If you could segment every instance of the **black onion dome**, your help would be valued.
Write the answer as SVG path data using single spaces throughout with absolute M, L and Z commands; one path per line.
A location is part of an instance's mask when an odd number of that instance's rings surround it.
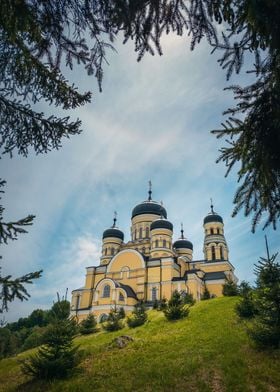
M 204 218 L 204 224 L 212 222 L 218 222 L 223 223 L 223 220 L 221 216 L 215 213 L 213 215 L 212 213 L 208 215 Z
M 150 230 L 157 229 L 168 229 L 172 231 L 173 231 L 173 224 L 167 220 L 165 219 L 159 219 L 154 221 L 153 221 L 150 227 Z
M 181 238 L 174 242 L 173 246 L 175 249 L 184 248 L 193 250 L 193 244 L 189 241 L 185 239 L 183 239 Z
M 111 237 L 118 238 L 122 240 L 123 242 L 124 238 L 124 233 L 122 231 L 115 227 L 111 227 L 103 232 L 103 239 Z
M 160 204 L 154 201 L 149 201 L 149 200 L 141 203 L 134 207 L 133 211 L 132 212 L 132 218 L 134 218 L 136 216 L 144 214 L 152 214 L 160 216 L 162 216 L 165 218 L 167 218 L 167 213 L 164 207 Z

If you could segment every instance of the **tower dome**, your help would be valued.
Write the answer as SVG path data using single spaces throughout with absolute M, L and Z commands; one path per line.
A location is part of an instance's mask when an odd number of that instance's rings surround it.
M 116 211 L 115 213 L 113 223 L 112 227 L 111 227 L 107 229 L 103 232 L 102 241 L 102 249 L 101 264 L 103 265 L 108 264 L 114 255 L 119 251 L 121 246 L 124 239 L 124 234 L 121 230 L 116 227 L 117 215 Z
M 121 239 L 123 242 L 124 238 L 124 234 L 121 230 L 116 227 L 112 227 L 110 228 L 105 230 L 103 233 L 102 239 L 108 238 L 111 237 Z
M 184 233 L 183 226 L 181 223 L 181 236 L 178 240 L 174 242 L 173 246 L 176 250 L 179 249 L 188 249 L 193 250 L 193 244 L 184 237 Z
M 211 201 L 211 210 L 209 214 L 205 217 L 203 222 L 204 224 L 218 222 L 223 224 L 223 220 L 221 216 L 214 211 L 213 209 L 212 198 Z
M 149 190 L 148 195 L 149 193 L 148 199 L 140 203 L 134 207 L 132 211 L 132 215 L 131 219 L 132 219 L 137 216 L 141 215 L 148 214 L 158 215 L 159 217 L 164 216 L 162 217 L 167 218 L 167 214 L 166 210 L 161 204 L 157 202 L 152 200 L 152 197 L 151 182 L 149 182 Z
M 167 229 L 173 231 L 173 224 L 169 221 L 167 219 L 161 218 L 152 222 L 150 229 L 151 231 L 155 229 Z

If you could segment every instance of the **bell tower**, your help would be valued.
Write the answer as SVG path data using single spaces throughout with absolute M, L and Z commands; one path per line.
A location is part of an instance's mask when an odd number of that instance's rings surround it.
M 224 235 L 224 225 L 222 217 L 214 211 L 213 207 L 212 198 L 211 201 L 210 212 L 204 219 L 203 225 L 205 234 L 204 241 L 204 250 L 203 248 L 205 260 L 210 262 L 219 261 L 224 261 L 224 260 L 228 261 L 228 253 L 229 253 L 227 244 Z

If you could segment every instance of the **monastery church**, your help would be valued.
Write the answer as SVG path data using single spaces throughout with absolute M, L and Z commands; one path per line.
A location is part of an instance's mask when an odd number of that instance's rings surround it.
M 167 218 L 167 211 L 162 205 L 152 199 L 152 190 L 150 185 L 148 199 L 135 206 L 132 211 L 131 220 L 131 238 L 128 242 L 124 242 L 124 234 L 116 225 L 116 215 L 113 225 L 103 232 L 102 254 L 100 258 L 100 265 L 87 267 L 84 287 L 72 291 L 72 300 L 71 304 L 72 314 L 77 316 L 80 321 L 90 313 L 95 315 L 98 321 L 104 321 L 113 306 L 123 307 L 126 313 L 132 311 L 134 306 L 139 300 L 143 300 L 150 307 L 155 300 L 169 299 L 175 290 L 191 293 L 195 299 L 199 300 L 206 286 L 213 296 L 222 296 L 222 287 L 227 278 L 237 281 L 233 266 L 228 259 L 229 253 L 224 234 L 224 226 L 222 217 L 215 212 L 212 204 L 210 213 L 203 219 L 204 237 L 204 260 L 193 260 L 193 244 L 184 237 L 184 231 L 182 226 L 180 238 L 173 242 L 173 225 Z

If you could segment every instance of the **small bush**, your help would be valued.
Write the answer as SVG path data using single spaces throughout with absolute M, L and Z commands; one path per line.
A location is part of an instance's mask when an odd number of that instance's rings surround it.
M 143 302 L 141 301 L 135 305 L 132 313 L 132 317 L 128 317 L 127 322 L 127 323 L 130 328 L 134 328 L 143 325 L 147 320 L 147 314 L 145 306 Z
M 263 323 L 263 321 L 257 318 L 253 323 L 251 327 L 248 328 L 248 333 L 249 335 L 253 340 L 257 347 L 262 348 L 260 349 L 267 348 L 271 348 L 278 349 L 280 346 L 280 330 L 279 326 L 275 325 L 270 325 Z
M 232 280 L 227 278 L 225 284 L 223 286 L 222 292 L 224 296 L 237 296 L 239 293 L 237 284 Z
M 211 295 L 206 285 L 204 287 L 203 295 L 202 293 L 201 300 L 206 300 L 211 298 Z
M 22 369 L 23 373 L 31 376 L 36 379 L 44 379 L 48 380 L 58 378 L 63 378 L 69 375 L 79 362 L 79 356 L 77 352 L 78 347 L 73 347 L 73 340 L 74 334 L 73 323 L 69 320 L 61 320 L 48 326 L 44 337 L 45 345 L 39 348 L 37 353 L 22 361 Z
M 119 330 L 123 328 L 123 324 L 120 317 L 119 311 L 116 307 L 112 308 L 110 312 L 106 321 L 107 322 L 104 322 L 102 326 L 104 330 L 110 332 Z
M 119 311 L 119 319 L 125 319 L 126 315 L 123 307 L 120 307 L 118 313 Z
M 159 301 L 159 303 L 158 310 L 163 311 L 165 308 L 166 310 L 167 304 L 167 300 L 168 299 L 164 298 L 163 299 Z
M 89 314 L 86 319 L 82 320 L 82 321 L 79 326 L 79 330 L 81 334 L 89 334 L 93 333 L 97 331 L 97 327 L 96 329 L 97 323 L 95 317 L 93 314 Z
M 158 310 L 159 306 L 159 301 L 156 299 L 153 303 L 153 309 Z
M 184 301 L 181 295 L 178 291 L 175 291 L 172 295 L 171 299 L 168 302 L 167 307 L 163 310 L 165 317 L 169 320 L 177 320 L 185 317 L 189 315 L 189 311 L 188 307 L 184 304 Z
M 189 304 L 187 305 L 193 306 L 195 303 L 196 302 L 194 298 L 193 299 L 193 295 L 192 293 L 188 293 L 185 291 L 183 291 L 182 290 L 181 295 L 183 299 L 184 304 Z

